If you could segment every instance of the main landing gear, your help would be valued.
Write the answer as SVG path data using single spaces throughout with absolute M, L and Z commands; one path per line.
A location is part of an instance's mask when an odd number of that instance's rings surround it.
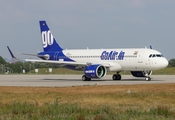
M 85 75 L 82 76 L 82 81 L 91 81 L 91 78 L 89 78 Z
M 117 71 L 117 74 L 114 74 L 112 77 L 113 80 L 121 80 L 121 76 Z
M 112 76 L 112 79 L 115 80 L 121 80 L 121 76 L 118 72 Z M 85 75 L 82 76 L 82 81 L 91 81 L 91 78 L 90 78 Z M 150 81 L 151 79 L 151 77 L 147 74 L 145 74 L 145 79 L 146 81 Z

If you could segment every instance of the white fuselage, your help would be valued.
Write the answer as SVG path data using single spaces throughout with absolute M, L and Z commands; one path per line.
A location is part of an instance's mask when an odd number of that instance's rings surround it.
M 108 64 L 109 66 L 110 64 L 110 69 L 107 70 L 110 71 L 137 71 L 152 70 L 156 70 L 164 68 L 168 65 L 168 62 L 166 58 L 162 56 L 162 54 L 156 50 L 144 48 L 135 48 L 131 49 L 85 49 L 67 50 L 63 50 L 64 55 L 75 61 L 79 63 L 85 63 L 83 62 L 89 63 L 96 64 L 96 63 L 104 65 Z M 57 57 L 57 60 L 61 61 L 61 58 Z M 151 55 L 152 57 L 149 56 Z

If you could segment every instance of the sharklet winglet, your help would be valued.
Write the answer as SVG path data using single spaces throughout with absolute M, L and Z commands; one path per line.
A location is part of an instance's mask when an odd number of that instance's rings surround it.
M 9 47 L 8 45 L 7 47 L 12 58 L 17 59 L 12 52 Z

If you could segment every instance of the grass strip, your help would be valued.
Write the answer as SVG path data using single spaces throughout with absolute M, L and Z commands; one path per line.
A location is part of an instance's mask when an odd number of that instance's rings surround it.
M 53 120 L 61 119 L 70 120 L 112 120 L 121 119 L 128 120 L 132 119 L 147 120 L 164 120 L 166 119 L 171 120 L 175 119 L 175 84 L 151 84 L 147 85 L 124 85 L 102 86 L 91 86 L 57 87 L 53 88 L 45 87 L 0 87 L 0 119 L 17 120 L 29 119 L 30 120 L 46 119 Z

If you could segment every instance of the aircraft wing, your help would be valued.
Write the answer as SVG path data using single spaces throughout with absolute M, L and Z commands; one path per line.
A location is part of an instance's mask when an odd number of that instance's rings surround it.
M 23 55 L 34 56 L 38 57 L 38 55 L 36 54 L 32 54 L 24 53 L 20 53 Z
M 59 64 L 70 65 L 85 66 L 94 64 L 98 64 L 100 63 L 95 63 L 81 62 L 75 62 L 61 61 L 48 60 L 44 60 L 30 59 L 24 59 L 25 61 L 34 62 L 50 63 Z M 19 59 L 16 57 L 14 55 L 8 45 L 7 47 L 12 58 L 16 59 L 20 61 L 24 61 L 20 59 Z M 48 57 L 44 55 L 29 54 L 23 53 L 24 55 L 28 55 L 40 57 Z M 106 63 L 102 63 L 100 64 L 106 67 L 110 67 L 110 64 Z
M 49 63 L 59 64 L 63 64 L 67 65 L 65 64 L 70 65 L 76 65 L 85 66 L 94 64 L 98 64 L 100 63 L 95 63 L 81 62 L 75 62 L 61 61 L 48 60 L 44 60 L 30 59 L 25 59 L 25 61 L 36 62 Z M 110 64 L 106 63 L 102 63 L 100 64 L 106 67 L 110 67 Z
M 40 57 L 47 58 L 49 56 L 45 55 L 33 54 L 24 53 L 20 53 L 23 55 L 26 55 Z M 8 45 L 7 47 L 9 52 L 12 58 L 20 61 L 24 61 L 23 60 L 16 57 L 13 53 L 9 47 Z
M 22 55 L 34 56 L 42 58 L 40 57 L 42 57 L 46 59 L 48 58 L 48 55 L 44 55 L 34 54 L 22 53 Z
M 7 47 L 9 52 L 12 58 L 17 60 L 20 61 L 24 61 L 22 59 L 18 58 L 15 56 L 14 55 L 8 45 Z

